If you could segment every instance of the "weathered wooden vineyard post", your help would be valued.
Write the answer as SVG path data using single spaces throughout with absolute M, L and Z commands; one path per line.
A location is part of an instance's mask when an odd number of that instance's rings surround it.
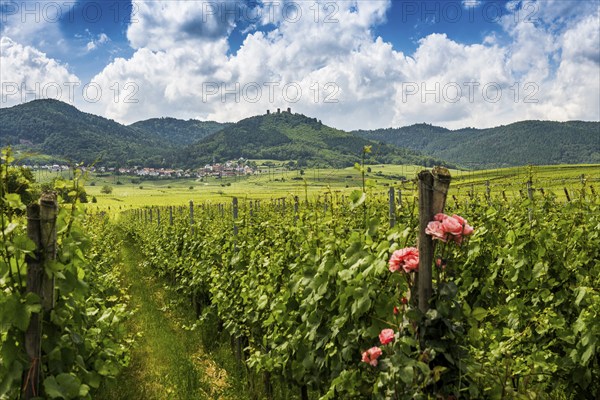
M 171 206 L 169 206 L 169 222 L 172 227 L 173 224 L 173 207 Z
M 392 229 L 395 225 L 396 220 L 395 205 L 395 193 L 394 189 L 390 186 L 389 193 L 389 225 Z
M 432 238 L 424 232 L 429 222 L 433 220 L 434 215 L 443 212 L 450 183 L 451 177 L 447 169 L 442 167 L 435 167 L 431 172 L 427 170 L 421 171 L 418 175 L 419 213 L 419 239 L 418 243 L 419 257 L 418 286 L 417 297 L 418 295 L 418 307 L 424 314 L 429 308 L 429 302 L 432 292 L 432 269 L 434 250 L 434 244 Z
M 446 168 L 440 167 L 435 167 L 432 172 L 434 178 L 433 195 L 433 215 L 443 212 L 445 207 L 448 191 L 451 179 L 450 173 Z
M 294 217 L 295 221 L 297 221 L 299 217 L 298 213 L 299 209 L 299 198 L 298 196 L 294 196 Z
M 491 202 L 491 196 L 490 181 L 488 180 L 487 179 L 485 183 L 486 187 L 486 199 L 489 205 Z
M 160 208 L 157 208 L 157 225 L 159 228 L 161 224 L 160 213 Z
M 238 201 L 237 197 L 233 197 L 232 201 L 232 205 L 233 225 L 233 231 L 234 237 L 238 238 L 237 237 L 238 233 L 238 227 L 236 222 L 238 218 Z
M 150 208 L 149 211 L 149 222 L 152 223 L 153 219 L 153 215 L 152 208 Z
M 419 309 L 424 313 L 429 309 L 429 301 L 432 291 L 432 274 L 431 267 L 433 260 L 433 242 L 431 237 L 424 232 L 429 222 L 433 220 L 433 212 L 432 208 L 433 202 L 433 176 L 429 170 L 423 170 L 418 175 L 419 216 L 419 238 L 418 242 L 419 258 L 419 265 L 417 287 L 417 297 Z
M 530 223 L 532 222 L 533 218 L 533 192 L 532 181 L 528 179 L 527 184 L 527 192 L 528 198 L 531 203 L 531 204 L 528 210 L 528 218 Z
M 42 194 L 40 201 L 40 222 L 42 238 L 43 257 L 46 262 L 55 260 L 57 252 L 57 241 L 56 222 L 58 211 L 57 195 L 53 192 Z M 54 308 L 55 304 L 55 292 L 54 294 L 55 280 L 53 276 L 52 279 L 46 279 L 43 286 L 43 306 L 46 312 Z
M 194 207 L 193 200 L 190 200 L 189 204 L 190 222 L 191 232 L 193 235 L 194 231 Z
M 563 188 L 567 201 L 568 202 L 570 202 L 571 201 L 569 193 L 566 187 Z
M 49 279 L 45 273 L 45 263 L 56 259 L 56 222 L 58 207 L 55 193 L 43 193 L 39 203 L 27 206 L 27 236 L 34 242 L 36 249 L 32 254 L 27 254 L 25 259 L 27 264 L 27 276 L 26 291 L 37 295 L 41 300 L 42 308 L 40 312 L 31 314 L 29 325 L 25 333 L 25 348 L 30 364 L 29 369 L 23 373 L 23 399 L 30 399 L 39 397 L 41 361 L 42 324 L 44 313 L 50 311 L 54 306 L 54 278 Z

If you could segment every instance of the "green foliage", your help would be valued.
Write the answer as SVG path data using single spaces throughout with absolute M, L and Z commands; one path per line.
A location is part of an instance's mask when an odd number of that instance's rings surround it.
M 281 113 L 251 117 L 230 125 L 182 151 L 177 156 L 177 163 L 190 167 L 211 163 L 213 159 L 222 160 L 241 158 L 254 159 L 297 160 L 296 166 L 303 167 L 307 165 L 341 167 L 351 166 L 365 146 L 372 145 L 373 150 L 367 162 L 374 163 L 405 163 L 426 165 L 430 160 L 413 151 L 383 144 L 376 145 L 369 141 L 343 131 L 328 127 L 309 117 L 299 114 Z
M 84 178 L 82 175 L 80 170 L 75 170 L 75 179 L 71 181 L 66 181 L 61 178 L 56 178 L 49 182 L 42 185 L 42 189 L 46 191 L 55 191 L 63 202 L 68 203 L 78 202 L 84 204 L 88 202 L 87 193 L 83 185 Z
M 103 379 L 114 378 L 121 366 L 128 362 L 128 349 L 130 344 L 123 323 L 130 313 L 125 306 L 123 293 L 118 289 L 118 277 L 112 268 L 116 260 L 118 240 L 113 230 L 104 217 L 86 217 L 83 206 L 74 202 L 60 204 L 56 227 L 58 235 L 58 252 L 56 261 L 45 263 L 46 274 L 55 280 L 56 304 L 52 310 L 43 314 L 42 359 L 38 360 L 42 369 L 43 383 L 40 397 L 69 399 L 82 398 L 88 399 Z M 27 269 L 26 256 L 32 256 L 36 246 L 27 236 L 27 219 L 15 211 L 24 211 L 25 207 L 19 196 L 6 192 L 7 172 L 12 161 L 8 153 L 3 150 L 0 179 L 2 189 L 0 217 L 3 245 L 0 249 L 0 355 L 0 398 L 18 398 L 23 385 L 22 378 L 29 368 L 29 360 L 24 347 L 24 333 L 29 326 L 31 315 L 42 311 L 39 297 L 26 292 Z M 63 182 L 56 182 L 58 191 L 68 185 Z M 70 189 L 79 186 L 74 182 Z
M 18 194 L 23 204 L 30 204 L 39 197 L 39 188 L 35 184 L 35 180 L 30 169 L 16 166 L 8 166 L 5 171 L 5 176 L 3 177 L 5 180 L 4 185 L 7 193 L 13 193 Z
M 81 112 L 71 105 L 56 100 L 45 99 L 34 101 L 8 108 L 0 108 L 0 124 L 2 128 L 0 139 L 0 146 L 12 145 L 27 152 L 39 152 L 68 159 L 75 162 L 83 162 L 88 165 L 95 163 L 112 166 L 142 164 L 155 167 L 162 166 L 163 159 L 172 150 L 173 145 L 157 135 L 122 125 L 112 120 Z
M 407 202 L 397 208 L 396 227 L 387 228 L 387 199 L 368 195 L 368 202 L 360 202 L 364 192 L 359 190 L 351 197 L 352 204 L 338 203 L 303 205 L 297 215 L 281 205 L 262 205 L 251 213 L 242 201 L 238 220 L 209 203 L 194 215 L 193 232 L 187 214 L 176 215 L 175 225 L 146 225 L 131 215 L 125 226 L 140 244 L 149 267 L 169 281 L 177 291 L 199 304 L 206 324 L 216 314 L 225 333 L 244 339 L 246 364 L 255 375 L 266 371 L 291 385 L 308 387 L 326 398 L 385 398 L 594 399 L 600 391 L 600 354 L 598 350 L 600 319 L 600 230 L 600 200 L 595 196 L 581 197 L 567 204 L 557 201 L 551 193 L 532 201 L 519 199 L 509 201 L 475 198 L 459 202 L 449 200 L 446 211 L 464 216 L 477 229 L 469 241 L 460 246 L 437 246 L 446 267 L 434 269 L 434 292 L 429 313 L 422 315 L 412 304 L 402 305 L 413 284 L 400 273 L 390 273 L 387 264 L 392 251 L 416 243 L 417 221 L 413 203 Z M 361 353 L 377 343 L 377 336 L 383 328 L 394 328 L 398 338 L 385 348 L 377 368 L 361 362 Z M 394 316 L 394 305 L 402 311 Z
M 107 194 L 111 194 L 113 190 L 113 188 L 109 185 L 105 185 L 100 189 L 101 193 Z
M 451 130 L 426 124 L 418 124 L 406 127 L 353 132 L 361 137 L 409 148 L 465 167 L 481 169 L 534 164 L 538 165 L 557 164 L 600 163 L 600 151 L 598 143 L 599 122 L 572 121 L 568 122 L 538 121 L 523 121 L 503 126 L 486 129 L 467 128 L 456 130 Z
M 293 160 L 297 168 L 309 166 L 325 166 L 342 167 L 351 166 L 365 145 L 372 144 L 373 151 L 367 163 L 417 164 L 430 167 L 447 160 L 448 166 L 459 165 L 470 168 L 487 168 L 531 164 L 600 163 L 600 152 L 598 148 L 598 122 L 571 121 L 562 123 L 547 121 L 525 121 L 489 129 L 466 128 L 454 131 L 425 124 L 350 133 L 328 127 L 313 118 L 298 114 L 281 113 L 252 117 L 233 124 L 166 118 L 152 119 L 125 126 L 111 120 L 81 112 L 72 106 L 55 100 L 43 99 L 0 110 L 0 124 L 2 128 L 0 146 L 13 145 L 17 149 L 27 153 L 27 163 L 40 163 L 73 161 L 106 166 L 131 166 L 166 167 L 171 166 L 197 168 L 214 160 L 223 161 L 240 157 L 258 159 Z
M 141 131 L 150 133 L 162 138 L 177 146 L 185 146 L 190 145 L 230 125 L 229 123 L 220 123 L 212 121 L 200 121 L 191 119 L 186 121 L 173 118 L 155 118 L 134 123 L 130 127 L 135 128 Z

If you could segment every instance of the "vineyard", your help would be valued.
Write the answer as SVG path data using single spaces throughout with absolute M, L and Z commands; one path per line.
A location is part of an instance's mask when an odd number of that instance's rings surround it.
M 132 340 L 123 323 L 130 315 L 125 294 L 121 289 L 120 278 L 114 269 L 120 242 L 113 227 L 104 215 L 86 215 L 84 207 L 74 200 L 83 189 L 76 180 L 68 184 L 62 181 L 58 182 L 54 191 L 43 194 L 40 203 L 24 204 L 23 199 L 35 194 L 28 181 L 12 171 L 10 153 L 3 150 L 1 168 L 1 223 L 3 244 L 0 257 L 0 399 L 37 398 L 89 399 L 105 379 L 114 378 L 128 361 L 128 355 Z M 57 191 L 60 204 L 57 210 Z
M 600 394 L 600 356 L 597 349 L 600 332 L 600 203 L 596 194 L 585 186 L 567 200 L 557 200 L 553 193 L 530 192 L 523 197 L 484 194 L 449 198 L 445 213 L 462 215 L 475 230 L 459 244 L 439 242 L 436 249 L 431 309 L 421 314 L 412 295 L 416 272 L 406 270 L 390 272 L 389 261 L 395 251 L 415 246 L 419 235 L 417 202 L 414 197 L 398 201 L 387 197 L 363 195 L 337 202 L 331 194 L 320 202 L 279 199 L 265 205 L 255 202 L 190 205 L 190 209 L 173 207 L 129 211 L 125 225 L 140 246 L 148 264 L 194 306 L 201 321 L 232 340 L 232 350 L 247 367 L 249 385 L 257 397 L 276 398 L 443 398 L 503 398 L 594 399 Z
M 110 220 L 106 214 L 87 214 L 83 206 L 73 201 L 81 187 L 77 180 L 53 188 L 69 196 L 60 198 L 56 223 L 56 257 L 44 264 L 45 279 L 54 281 L 54 304 L 28 290 L 28 267 L 39 255 L 28 234 L 31 217 L 21 198 L 3 187 L 2 202 L 3 249 L 0 264 L 0 340 L 0 398 L 93 398 L 105 380 L 114 380 L 128 363 L 133 339 L 125 326 L 132 313 L 116 265 L 119 248 L 125 240 L 137 250 L 151 274 L 195 311 L 199 334 L 206 347 L 226 342 L 239 366 L 236 379 L 244 380 L 243 398 L 290 399 L 600 399 L 600 196 L 584 179 L 567 190 L 540 190 L 531 183 L 515 191 L 493 190 L 481 178 L 482 190 L 475 192 L 467 181 L 460 192 L 451 187 L 443 211 L 428 219 L 426 231 L 417 193 L 392 189 L 384 194 L 364 186 L 346 196 L 330 191 L 314 197 L 289 196 L 264 201 L 234 198 L 227 202 L 197 202 L 185 207 L 149 207 L 124 211 Z M 428 258 L 421 250 L 424 234 L 433 243 L 431 293 L 425 310 L 417 290 L 421 265 Z M 37 320 L 43 333 L 37 354 L 32 354 L 25 341 Z M 8 157 L 3 162 L 3 183 L 8 180 Z

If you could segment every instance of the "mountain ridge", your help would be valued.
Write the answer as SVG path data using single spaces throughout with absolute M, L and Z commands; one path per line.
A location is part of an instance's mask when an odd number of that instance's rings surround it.
M 202 121 L 194 119 L 183 120 L 170 117 L 163 117 L 159 118 L 153 118 L 136 122 L 127 126 L 144 131 L 151 132 L 164 139 L 168 140 L 172 143 L 178 145 L 189 145 L 206 137 L 231 124 L 232 123 L 221 123 L 214 121 Z
M 209 162 L 214 156 L 223 159 L 247 158 L 257 159 L 295 160 L 298 166 L 315 165 L 334 167 L 351 166 L 358 160 L 364 147 L 371 145 L 374 151 L 368 156 L 369 162 L 388 163 L 408 163 L 428 166 L 447 163 L 420 154 L 414 151 L 384 144 L 378 144 L 343 131 L 325 125 L 315 118 L 311 118 L 304 115 L 281 112 L 250 117 L 242 120 L 208 136 L 199 142 L 183 151 L 179 160 L 183 164 L 190 163 L 201 164 Z
M 408 148 L 467 167 L 476 168 L 493 168 L 532 164 L 591 164 L 600 163 L 600 122 L 578 121 L 568 121 L 564 122 L 535 120 L 526 120 L 491 128 L 464 128 L 453 130 L 428 124 L 416 124 L 406 127 L 371 130 L 359 130 L 351 132 L 358 136 L 391 144 L 402 145 Z
M 491 168 L 531 164 L 561 164 L 600 163 L 600 122 L 574 121 L 561 122 L 528 120 L 486 129 L 473 128 L 449 129 L 425 123 L 402 127 L 347 132 L 324 125 L 319 120 L 300 114 L 285 112 L 260 115 L 243 119 L 235 123 L 221 123 L 213 121 L 185 120 L 168 117 L 147 119 L 126 126 L 109 119 L 80 111 L 74 106 L 55 100 L 46 99 L 33 101 L 8 108 L 0 108 L 0 146 L 11 145 L 22 151 L 37 152 L 78 162 L 117 166 L 142 165 L 153 167 L 170 166 L 183 166 L 194 167 L 217 158 L 221 161 L 228 158 L 272 158 L 280 160 L 294 160 L 299 165 L 348 166 L 359 160 L 363 146 L 370 145 L 374 148 L 367 162 L 412 163 L 428 166 L 437 163 L 473 168 Z

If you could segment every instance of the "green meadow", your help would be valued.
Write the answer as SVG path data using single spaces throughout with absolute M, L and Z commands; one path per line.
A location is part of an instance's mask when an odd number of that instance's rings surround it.
M 171 178 L 143 179 L 133 176 L 99 175 L 88 175 L 85 186 L 89 199 L 95 197 L 98 202 L 90 205 L 94 209 L 126 209 L 147 206 L 185 205 L 191 200 L 195 202 L 227 202 L 233 197 L 250 200 L 269 199 L 295 196 L 312 198 L 328 193 L 340 197 L 362 187 L 362 174 L 357 168 L 288 170 L 279 165 L 258 175 L 220 178 L 211 177 L 178 179 Z M 474 193 L 486 193 L 488 185 L 492 196 L 504 194 L 508 197 L 520 196 L 526 189 L 526 183 L 530 178 L 534 188 L 564 198 L 564 187 L 570 192 L 579 190 L 584 186 L 600 191 L 600 165 L 556 165 L 552 166 L 530 166 L 476 171 L 450 170 L 453 178 L 449 194 L 459 196 Z M 403 195 L 412 196 L 415 192 L 414 177 L 424 167 L 412 165 L 380 165 L 366 165 L 365 180 L 368 192 L 384 194 L 391 187 L 402 190 Z M 102 193 L 102 188 L 107 185 L 113 189 L 111 194 Z

